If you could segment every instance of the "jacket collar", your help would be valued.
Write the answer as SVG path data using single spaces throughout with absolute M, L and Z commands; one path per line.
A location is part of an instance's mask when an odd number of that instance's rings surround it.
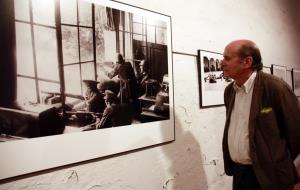
M 233 87 L 236 92 L 242 90 L 243 90 L 247 95 L 252 87 L 253 87 L 254 83 L 257 73 L 258 72 L 254 71 L 247 80 L 242 86 L 239 86 L 235 83 L 237 82 L 234 82 Z

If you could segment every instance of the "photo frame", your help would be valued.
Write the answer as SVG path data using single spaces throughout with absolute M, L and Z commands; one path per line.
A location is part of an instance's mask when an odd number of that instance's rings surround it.
M 271 69 L 271 71 L 272 75 L 276 76 L 281 79 L 285 81 L 286 83 L 287 81 L 287 68 L 284 66 L 272 64 Z
M 200 91 L 200 108 L 206 108 L 225 105 L 224 104 L 223 96 L 225 87 L 233 80 L 229 78 L 224 78 L 222 69 L 221 68 L 221 60 L 223 59 L 223 55 L 220 53 L 204 50 L 198 50 L 198 71 L 199 75 L 198 75 Z
M 271 67 L 265 66 L 263 66 L 262 70 L 264 73 L 271 74 Z
M 294 92 L 297 97 L 300 97 L 300 69 L 294 69 L 293 67 L 292 72 L 292 80 L 293 88 Z
M 292 70 L 287 70 L 287 74 L 286 79 L 287 84 L 289 85 L 292 90 L 293 88 L 292 74 Z
M 63 1 L 49 0 L 45 1 L 33 0 L 26 1 L 22 0 L 11 1 L 7 0 L 5 10 L 0 9 L 9 15 L 8 21 L 14 24 L 14 28 L 4 28 L 9 33 L 14 34 L 12 42 L 16 48 L 16 53 L 9 64 L 15 64 L 17 68 L 15 89 L 7 89 L 16 92 L 16 100 L 22 102 L 15 105 L 14 96 L 7 99 L 6 106 L 0 106 L 1 137 L 0 148 L 1 155 L 0 170 L 0 180 L 35 172 L 108 156 L 174 141 L 175 137 L 173 75 L 171 25 L 171 17 L 163 14 L 116 1 L 102 0 L 77 0 Z M 90 102 L 86 102 L 89 97 L 85 96 L 96 83 L 99 91 L 98 85 L 107 79 L 108 73 L 113 73 L 120 55 L 135 74 L 147 63 L 147 78 L 144 84 L 140 83 L 146 76 L 135 76 L 137 80 L 142 77 L 137 83 L 144 86 L 143 92 L 139 87 L 122 91 L 125 80 L 119 73 L 111 80 L 118 84 L 118 97 L 113 88 L 102 92 L 107 105 L 109 95 L 114 94 L 114 98 L 118 98 L 122 105 L 127 104 L 133 119 L 135 111 L 139 110 L 139 116 L 129 124 L 114 126 L 97 130 L 98 121 L 104 116 L 89 110 Z M 78 99 L 87 105 L 84 111 L 73 111 L 74 106 L 69 103 Z M 26 133 L 26 137 L 15 135 L 18 131 L 13 127 L 21 127 Z M 140 107 L 136 109 L 136 104 L 130 104 L 135 97 Z M 66 120 L 70 123 L 77 122 L 76 127 L 66 125 Z M 93 130 L 82 131 L 82 126 L 87 127 L 93 127 Z M 95 123 L 86 125 L 87 119 L 92 119 Z M 12 77 L 14 73 L 7 72 L 7 78 Z M 133 98 L 132 93 L 138 92 L 142 93 Z M 142 51 L 145 55 L 137 55 L 137 51 Z M 125 96 L 125 92 L 131 92 L 130 96 Z M 80 119 L 84 120 L 83 124 L 78 124 Z M 17 118 L 18 122 L 11 123 Z M 51 122 L 56 119 L 59 123 Z M 13 51 L 15 47 L 8 47 Z M 118 54 L 118 60 L 114 57 Z

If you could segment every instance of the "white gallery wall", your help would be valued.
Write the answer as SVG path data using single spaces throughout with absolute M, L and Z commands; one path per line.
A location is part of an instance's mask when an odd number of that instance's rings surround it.
M 125 3 L 172 16 L 172 31 L 174 78 L 175 124 L 176 141 L 168 144 L 152 147 L 103 159 L 99 159 L 28 175 L 11 180 L 1 181 L 0 190 L 14 190 L 18 189 L 27 190 L 155 190 L 195 190 L 202 189 L 217 190 L 221 189 L 226 190 L 231 189 L 231 178 L 226 176 L 223 169 L 222 152 L 221 144 L 225 119 L 225 108 L 221 107 L 205 109 L 200 109 L 199 98 L 199 89 L 197 65 L 197 48 L 222 53 L 226 44 L 235 39 L 247 38 L 256 42 L 261 49 L 264 65 L 269 66 L 273 64 L 287 66 L 288 70 L 292 68 L 300 68 L 300 14 L 299 10 L 300 0 L 246 0 L 242 1 L 236 0 L 185 0 L 123 0 Z

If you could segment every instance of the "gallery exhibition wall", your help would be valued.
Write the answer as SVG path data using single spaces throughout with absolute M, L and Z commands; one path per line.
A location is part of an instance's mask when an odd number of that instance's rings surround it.
M 279 0 L 248 0 L 241 2 L 235 0 L 223 1 L 212 0 L 208 1 L 201 0 L 179 1 L 167 0 L 163 1 L 153 0 L 142 1 L 136 0 L 126 0 L 121 2 L 144 9 L 171 16 L 172 42 L 171 50 L 172 60 L 172 86 L 174 90 L 174 105 L 175 141 L 171 142 L 133 150 L 64 166 L 60 166 L 45 170 L 5 179 L 0 181 L 0 190 L 33 189 L 41 190 L 46 189 L 98 190 L 103 189 L 108 190 L 113 189 L 136 190 L 171 189 L 186 190 L 209 189 L 231 189 L 232 179 L 224 174 L 221 143 L 225 119 L 225 106 L 201 107 L 200 76 L 197 56 L 199 50 L 222 53 L 225 46 L 231 41 L 237 39 L 250 39 L 256 42 L 261 50 L 264 66 L 269 69 L 274 65 L 287 67 L 287 82 L 290 83 L 292 69 L 300 69 L 300 14 L 297 10 L 300 5 L 299 1 L 293 0 L 289 1 Z M 84 147 L 84 142 L 79 141 L 71 145 L 72 152 L 95 149 L 89 146 Z M 7 167 L 13 169 L 21 166 L 17 164 L 19 158 L 10 158 L 14 161 Z M 135 134 L 130 134 L 127 138 L 134 138 Z M 66 153 L 56 152 L 52 154 L 68 154 Z M 97 141 L 92 146 L 98 147 Z M 120 136 L 128 134 L 121 132 Z M 99 143 L 105 143 L 102 139 Z M 62 146 L 60 143 L 55 146 Z M 151 126 L 151 122 L 146 124 Z M 67 159 L 64 163 L 68 163 Z

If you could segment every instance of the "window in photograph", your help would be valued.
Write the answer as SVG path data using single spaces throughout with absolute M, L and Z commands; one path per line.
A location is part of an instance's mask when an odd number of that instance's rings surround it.
M 31 102 L 40 103 L 42 99 L 41 94 L 41 89 L 39 89 L 39 82 L 46 80 L 56 84 L 59 82 L 57 49 L 57 41 L 54 10 L 55 4 L 55 0 L 41 1 L 37 0 L 25 1 L 15 0 L 15 21 L 16 27 L 17 71 L 17 99 L 20 101 L 28 100 Z M 24 91 L 23 89 L 29 87 L 31 88 Z

